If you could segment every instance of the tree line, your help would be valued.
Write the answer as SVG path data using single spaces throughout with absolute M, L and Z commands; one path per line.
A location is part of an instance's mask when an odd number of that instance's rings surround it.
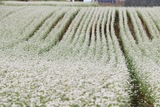
M 125 0 L 125 6 L 160 6 L 160 0 Z

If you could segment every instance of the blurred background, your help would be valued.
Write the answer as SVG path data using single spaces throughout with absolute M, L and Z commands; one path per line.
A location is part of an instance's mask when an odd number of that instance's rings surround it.
M 1 0 L 4 1 L 58 1 L 63 2 L 61 1 L 66 2 L 96 2 L 100 4 L 101 5 L 108 5 L 109 4 L 123 6 L 160 6 L 160 0 Z

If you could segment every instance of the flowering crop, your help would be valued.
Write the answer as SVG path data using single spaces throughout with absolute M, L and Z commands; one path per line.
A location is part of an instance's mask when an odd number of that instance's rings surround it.
M 58 107 L 91 107 L 105 107 L 112 106 L 117 107 L 140 106 L 144 107 L 155 106 L 160 106 L 159 95 L 160 97 L 159 89 L 160 90 L 159 82 L 160 70 L 160 56 L 159 52 L 160 48 L 159 42 L 160 26 L 159 13 L 156 13 L 160 9 L 158 7 L 148 8 L 138 8 L 90 7 L 71 7 L 70 5 L 63 7 L 59 4 L 58 6 L 33 6 L 30 4 L 23 6 L 6 6 L 8 2 L 4 2 L 5 5 L 0 6 L 0 89 L 0 106 L 29 106 L 33 107 L 37 106 Z

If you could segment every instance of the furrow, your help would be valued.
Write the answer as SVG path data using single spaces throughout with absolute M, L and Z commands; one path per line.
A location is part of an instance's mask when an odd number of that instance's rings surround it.
M 33 37 L 36 32 L 38 31 L 48 18 L 52 16 L 52 13 L 51 13 L 48 15 L 43 19 L 42 20 L 42 21 L 35 26 L 32 30 L 32 31 L 29 35 L 28 34 L 24 40 L 27 41 L 32 37 Z
M 160 34 L 160 24 L 156 18 L 159 16 L 154 15 L 151 9 L 150 12 L 148 9 L 147 14 L 148 14 L 150 18 L 153 22 L 157 29 L 159 34 Z
M 109 52 L 109 63 L 112 63 L 110 64 L 115 65 L 116 61 L 115 51 L 113 42 L 111 34 L 111 28 L 112 14 L 113 10 L 111 7 L 110 9 L 108 17 L 107 28 L 107 35 L 106 33 L 108 42 Z
M 75 54 L 76 49 L 77 45 L 79 42 L 80 37 L 82 29 L 84 29 L 83 26 L 86 21 L 87 18 L 89 13 L 91 12 L 91 8 L 88 8 L 86 12 L 86 9 L 81 9 L 77 15 L 76 14 L 76 18 L 72 21 L 72 23 L 65 34 L 64 33 L 64 37 L 59 44 L 55 46 L 55 47 L 50 53 L 52 52 L 53 53 L 60 57 L 64 56 L 63 57 L 73 56 L 73 54 Z
M 119 21 L 119 17 L 118 10 L 116 9 L 114 9 L 112 13 L 111 28 L 111 34 L 114 47 L 115 51 L 116 62 L 116 66 L 120 64 L 125 62 L 125 59 L 123 53 L 124 49 L 123 51 L 123 47 L 120 47 L 123 45 L 120 45 L 119 41 L 118 43 L 118 38 L 116 37 L 120 37 L 120 32 Z
M 129 14 L 132 21 L 134 27 L 133 27 L 135 32 L 136 38 L 137 36 L 137 41 L 140 43 L 145 42 L 150 40 L 148 37 L 144 28 L 141 21 L 138 16 L 136 11 L 133 9 L 128 9 L 127 12 Z
M 129 13 L 127 12 L 128 25 L 131 33 L 134 39 L 136 44 L 138 44 L 138 40 L 136 36 L 136 31 L 135 33 L 134 29 L 133 20 L 132 22 L 131 17 Z
M 148 38 L 151 40 L 153 39 L 153 36 L 152 36 L 148 26 L 146 23 L 146 22 L 142 15 L 138 12 L 137 13 L 139 18 L 142 24 L 142 25 L 146 32 Z
M 27 38 L 30 38 L 30 34 L 34 33 L 34 31 L 39 23 L 41 23 L 42 20 L 46 20 L 44 19 L 48 14 L 49 16 L 50 11 L 46 13 L 40 13 L 44 11 L 45 11 L 46 8 L 42 9 L 37 9 L 35 7 L 31 8 L 27 8 L 24 10 L 12 15 L 12 17 L 7 17 L 9 18 L 7 22 L 7 18 L 4 22 L 6 22 L 6 28 L 9 28 L 5 30 L 9 32 L 11 33 L 9 33 L 3 38 L 1 39 L 4 41 L 5 45 L 4 44 L 3 48 L 13 48 L 26 41 Z M 11 24 L 13 19 L 13 23 L 14 24 L 10 25 L 10 22 Z M 30 18 L 27 20 L 25 19 Z M 28 15 L 25 15 L 26 14 Z M 25 28 L 26 27 L 28 28 Z
M 73 15 L 66 25 L 64 30 L 60 33 L 63 33 L 61 35 L 63 36 L 60 36 L 59 41 L 60 42 L 63 38 L 69 28 L 69 26 L 70 28 L 73 22 L 74 19 L 75 21 L 75 19 L 78 14 L 80 10 L 78 10 L 78 12 L 74 14 Z
M 92 21 L 90 20 L 95 13 L 93 12 L 97 9 L 91 8 L 91 11 L 88 12 L 88 15 L 86 12 L 86 20 L 85 18 L 81 27 L 82 27 L 81 31 L 79 28 L 79 32 L 78 30 L 76 37 L 79 37 L 77 38 L 77 42 L 76 44 L 75 41 L 73 41 L 74 43 L 73 44 L 75 43 L 75 45 L 74 44 L 72 48 L 72 54 L 75 58 L 76 56 L 76 55 L 80 53 L 80 50 L 85 41 L 87 29 L 89 25 L 89 23 Z
M 60 11 L 56 11 L 60 9 L 59 8 L 55 8 L 57 9 L 53 10 L 52 15 L 46 19 L 42 26 L 34 33 L 33 37 L 28 40 L 28 41 L 33 43 L 42 41 L 42 39 L 43 41 L 46 36 L 47 38 L 47 36 L 58 22 L 63 16 L 64 16 L 65 12 L 61 14 L 57 15 L 59 12 Z
M 107 9 L 107 12 L 104 8 L 104 13 L 102 22 L 101 26 L 102 40 L 103 49 L 102 52 L 103 52 L 102 55 L 102 62 L 107 63 L 108 59 L 108 50 L 106 36 L 106 26 L 108 13 L 109 9 Z
M 39 51 L 39 54 L 50 51 L 54 46 L 58 44 L 63 37 L 63 36 L 66 32 L 73 19 L 75 18 L 79 11 L 77 8 L 76 10 L 74 10 L 70 12 L 69 13 L 64 15 L 63 19 L 60 21 L 59 22 L 55 27 L 53 30 L 52 28 L 52 30 L 45 39 L 45 40 Z M 55 32 L 56 30 L 56 34 Z
M 127 36 L 128 34 L 127 38 L 130 43 L 130 44 L 133 48 L 137 47 L 137 45 L 130 30 L 129 27 L 128 22 L 127 11 L 128 10 L 124 9 L 123 10 L 124 18 L 123 16 L 124 20 L 123 22 L 124 24 L 125 29 L 124 33 L 125 31 Z M 138 36 L 140 35 L 136 35 L 136 37 L 139 38 L 139 41 L 142 41 L 140 37 L 137 37 Z
M 91 36 L 93 36 L 89 34 L 92 32 L 90 32 L 92 28 L 93 24 L 94 21 L 97 14 L 94 13 L 94 14 L 90 20 L 90 22 L 88 24 L 87 30 L 85 36 L 86 34 L 84 41 L 83 45 L 82 43 L 82 48 L 80 48 L 80 57 L 81 59 L 86 57 L 88 51 L 89 45 L 91 41 Z M 96 10 L 95 12 L 97 12 Z
M 100 9 L 100 10 L 99 14 L 100 12 L 99 16 L 96 28 L 96 38 L 97 36 L 96 45 L 96 50 L 94 60 L 98 60 L 97 61 L 101 59 L 102 57 L 102 42 L 101 35 L 102 37 L 101 31 L 101 27 L 103 14 L 104 14 L 102 9 Z
M 75 34 L 80 27 L 80 23 L 81 24 L 83 19 L 84 19 L 85 14 L 84 9 L 80 9 L 80 10 L 75 17 L 68 27 L 68 31 L 67 29 L 66 32 L 63 36 L 63 40 L 62 38 L 61 40 L 58 44 L 58 45 L 55 46 L 54 49 L 53 49 L 48 53 L 52 54 L 48 57 L 55 56 L 57 57 L 55 58 L 67 57 L 69 56 L 71 52 L 70 50 L 72 49 L 71 47 L 73 39 L 75 35 Z M 53 58 L 48 58 L 50 59 L 54 58 L 52 57 Z
M 78 42 L 79 44 L 78 40 L 79 41 L 82 29 L 83 29 L 84 23 L 86 22 L 87 16 L 88 18 L 91 12 L 93 13 L 93 8 L 88 8 L 87 12 L 86 10 L 84 10 L 82 11 L 86 14 L 85 15 L 82 20 L 76 32 L 75 33 L 71 43 L 74 48 Z
M 75 35 L 81 23 L 84 18 L 85 14 L 84 9 L 80 9 L 80 11 L 79 11 L 74 19 L 71 24 L 68 28 L 68 29 L 65 34 L 64 39 L 61 41 L 63 41 L 70 44 L 72 42 Z
M 60 13 L 62 14 L 56 15 L 59 17 L 56 17 L 54 22 L 51 26 L 47 32 L 41 39 L 45 40 L 50 33 L 54 28 L 54 27 L 58 25 L 58 22 L 59 24 L 64 17 L 65 15 L 65 13 Z
M 119 13 L 117 9 L 115 13 L 114 26 L 113 27 L 115 32 L 114 36 L 115 36 L 117 41 L 119 45 L 119 47 L 124 56 L 125 51 L 124 50 L 123 44 L 120 36 L 120 31 L 119 18 Z
M 94 56 L 95 56 L 96 48 L 96 28 L 99 16 L 99 12 L 100 12 L 99 8 L 95 9 L 98 11 L 94 11 L 97 13 L 95 13 L 96 15 L 94 21 L 93 20 L 92 31 L 91 42 L 87 53 L 87 57 L 91 60 L 93 60 Z
M 150 92 L 149 94 L 147 87 L 148 89 L 148 85 L 143 79 L 139 78 L 142 77 L 139 75 L 141 75 L 138 70 L 137 66 L 134 64 L 138 61 L 136 57 L 134 57 L 135 53 L 137 56 L 141 55 L 139 51 L 141 51 L 137 48 L 136 47 L 138 46 L 134 45 L 132 46 L 127 38 L 127 32 L 123 32 L 126 30 L 124 30 L 125 28 L 123 23 L 125 23 L 122 21 L 127 21 L 123 19 L 126 17 L 126 13 L 125 12 L 120 10 L 119 14 L 120 32 L 120 37 L 116 37 L 121 39 L 119 41 L 119 42 L 123 49 L 121 50 L 124 50 L 123 53 L 125 56 L 126 62 L 127 60 L 127 65 L 130 75 L 131 80 L 130 84 L 132 85 L 132 93 L 130 93 L 131 105 L 129 106 L 134 107 L 153 107 L 152 96 L 151 98 Z

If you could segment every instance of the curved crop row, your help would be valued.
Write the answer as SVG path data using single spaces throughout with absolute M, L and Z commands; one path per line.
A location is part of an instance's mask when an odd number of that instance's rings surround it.
M 132 97 L 138 100 L 133 100 L 133 103 L 137 106 L 157 106 L 155 107 L 159 106 L 159 99 L 158 101 L 159 92 L 157 91 L 159 88 L 159 84 L 158 86 L 159 81 L 158 77 L 160 69 L 159 70 L 159 65 L 157 65 L 153 59 L 149 59 L 149 56 L 147 56 L 143 55 L 143 53 L 142 49 L 144 48 L 143 45 L 139 45 L 139 46 L 135 44 L 131 44 L 129 41 L 132 39 L 133 41 L 133 38 L 128 38 L 128 35 L 129 31 L 131 35 L 131 33 L 128 29 L 128 33 L 123 31 L 125 27 L 124 27 L 123 23 L 127 22 L 125 18 L 126 13 L 124 12 L 127 10 L 121 10 L 120 13 L 120 22 L 121 34 L 121 38 L 123 42 L 123 47 L 124 47 L 129 66 L 131 74 L 135 80 L 135 81 L 132 82 L 138 86 L 134 88 L 133 91 L 135 91 L 135 95 Z M 154 49 L 156 49 L 155 47 Z
M 0 12 L 5 10 L 0 17 L 0 82 L 0 106 L 46 106 L 50 107 L 67 106 L 75 107 L 84 106 L 105 106 L 103 107 L 114 106 L 126 107 L 130 106 L 139 107 L 137 106 L 148 107 L 159 106 L 160 88 L 159 84 L 160 68 L 160 56 L 159 52 L 160 48 L 159 42 L 160 28 L 160 20 L 158 12 L 159 8 L 116 8 L 110 7 L 106 8 L 102 7 L 80 7 L 42 6 L 27 6 L 22 9 L 12 13 L 10 9 L 16 10 L 20 8 L 5 6 L 1 6 L 2 10 Z

